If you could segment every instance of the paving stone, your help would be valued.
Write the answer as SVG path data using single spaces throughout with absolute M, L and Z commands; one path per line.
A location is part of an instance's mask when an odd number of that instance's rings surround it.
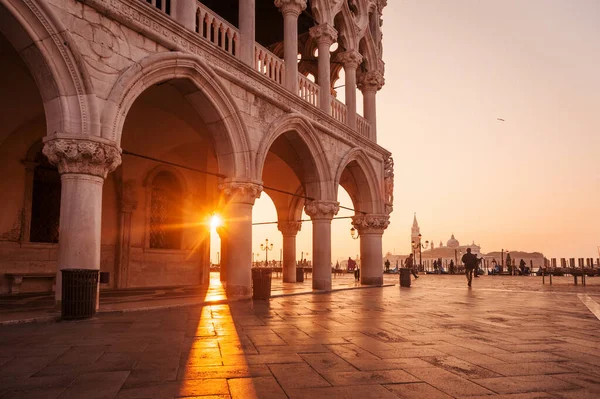
M 319 353 L 317 354 L 302 354 L 302 359 L 308 363 L 313 369 L 322 374 L 324 372 L 353 372 L 358 370 L 346 361 L 333 353 Z
M 236 366 L 217 366 L 195 367 L 180 368 L 178 371 L 177 380 L 200 380 L 204 379 L 233 378 L 269 376 L 270 372 L 267 366 L 260 364 L 258 365 Z
M 561 375 L 534 375 L 530 376 L 521 376 L 483 379 L 478 379 L 473 381 L 495 392 L 503 394 L 515 393 L 536 392 L 556 391 L 565 390 L 576 389 L 580 386 L 565 381 L 561 379 Z
M 29 377 L 45 367 L 55 359 L 54 355 L 49 356 L 32 356 L 16 357 L 0 366 L 0 376 L 4 377 L 8 377 L 12 376 L 17 377 Z
M 462 396 L 489 395 L 495 393 L 477 384 L 443 369 L 435 367 L 436 368 L 417 368 L 408 370 L 408 372 L 423 381 L 451 396 Z
M 161 384 L 132 388 L 125 388 L 121 389 L 116 397 L 118 399 L 171 399 L 175 397 L 194 397 L 196 396 L 203 397 L 211 395 L 225 397 L 229 397 L 229 391 L 226 379 L 209 379 L 207 380 L 190 380 L 171 383 Z
M 348 359 L 348 362 L 359 370 L 364 371 L 387 370 L 395 370 L 402 369 L 407 370 L 415 368 L 430 368 L 432 364 L 418 358 L 401 358 L 399 359 L 382 359 L 378 360 L 372 359 Z
M 409 383 L 405 384 L 398 384 L 385 385 L 383 386 L 399 398 L 404 399 L 420 399 L 424 398 L 431 399 L 451 399 L 452 397 L 426 383 Z
M 505 394 L 500 395 L 488 396 L 472 396 L 468 398 L 470 399 L 528 399 L 542 399 L 553 398 L 556 397 L 548 393 L 542 392 L 531 392 L 529 393 Z
M 249 399 L 253 398 L 276 399 L 287 399 L 286 395 L 274 377 L 270 376 L 268 377 L 242 378 L 230 379 L 227 381 L 229 386 L 229 391 L 233 399 Z
M 116 372 L 100 372 L 84 374 L 81 375 L 57 398 L 62 399 L 77 399 L 81 398 L 92 399 L 97 399 L 112 398 L 116 396 L 127 377 L 130 372 L 124 371 L 118 371 Z
M 321 387 L 329 386 L 331 385 L 307 364 L 302 363 L 300 364 L 277 364 L 269 365 L 269 368 L 279 383 L 287 393 L 288 389 L 300 388 Z
M 377 371 L 363 371 L 341 372 L 321 372 L 321 375 L 332 385 L 348 385 L 389 384 L 415 382 L 419 381 L 418 379 L 402 370 L 381 370 Z
M 495 364 L 491 364 L 484 366 L 488 369 L 505 376 L 515 376 L 538 375 L 568 373 L 572 371 L 565 367 L 565 362 L 529 362 L 527 363 L 517 363 Z
M 397 396 L 382 386 L 378 385 L 368 385 L 366 386 L 327 387 L 317 388 L 293 389 L 286 389 L 286 392 L 290 399 L 330 399 L 334 398 L 339 399 L 349 399 L 354 398 L 359 399 L 397 399 Z

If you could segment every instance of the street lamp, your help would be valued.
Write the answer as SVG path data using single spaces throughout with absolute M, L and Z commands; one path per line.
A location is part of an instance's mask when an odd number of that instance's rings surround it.
M 429 241 L 427 240 L 423 245 L 421 241 L 423 235 L 419 234 L 418 237 L 418 242 L 413 241 L 411 242 L 413 249 L 414 250 L 418 249 L 419 251 L 419 268 L 422 268 L 422 249 L 428 249 L 429 245 Z M 415 257 L 414 251 L 413 253 L 413 257 Z
M 353 227 L 350 230 L 351 235 L 352 239 L 357 239 L 361 236 L 360 235 L 357 230 Z
M 268 242 L 270 241 L 267 239 L 266 239 L 264 244 L 261 244 L 260 249 L 261 247 L 261 250 L 265 251 L 265 264 L 268 265 L 268 251 L 271 251 L 273 248 L 273 244 Z

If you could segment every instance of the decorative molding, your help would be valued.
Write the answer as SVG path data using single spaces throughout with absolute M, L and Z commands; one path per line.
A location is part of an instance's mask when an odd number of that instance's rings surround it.
M 324 43 L 331 45 L 337 40 L 338 34 L 337 30 L 334 27 L 327 23 L 322 23 L 322 24 L 309 28 L 309 33 L 312 38 L 316 39 L 319 44 Z
M 393 207 L 394 195 L 393 193 L 394 189 L 394 162 L 392 157 L 388 156 L 384 161 L 384 192 L 385 196 L 384 198 L 385 206 L 385 210 L 388 215 L 393 211 Z
M 302 223 L 298 221 L 279 221 L 277 225 L 278 229 L 282 234 L 284 236 L 295 236 L 301 229 Z
M 114 145 L 86 139 L 52 139 L 45 143 L 42 151 L 51 163 L 57 166 L 60 174 L 84 174 L 106 178 L 107 174 L 115 170 L 121 163 L 121 150 Z
M 352 225 L 358 230 L 359 234 L 383 234 L 383 231 L 388 227 L 389 223 L 389 215 L 359 215 L 352 217 Z
M 256 182 L 240 181 L 226 181 L 219 184 L 218 188 L 221 190 L 229 202 L 240 203 L 244 203 L 253 205 L 256 199 L 259 198 L 263 189 L 262 185 Z
M 274 3 L 276 7 L 280 8 L 281 13 L 284 15 L 291 14 L 298 18 L 300 13 L 306 9 L 307 5 L 307 0 L 275 0 Z
M 385 80 L 382 73 L 379 71 L 368 71 L 363 73 L 358 76 L 358 82 L 357 87 L 362 91 L 377 91 L 381 89 L 385 83 Z
M 358 51 L 354 50 L 342 52 L 337 55 L 337 60 L 342 63 L 345 69 L 349 68 L 356 69 L 361 63 L 363 59 L 362 55 Z
M 338 213 L 339 209 L 339 203 L 334 201 L 307 201 L 305 204 L 305 213 L 312 219 L 331 219 Z

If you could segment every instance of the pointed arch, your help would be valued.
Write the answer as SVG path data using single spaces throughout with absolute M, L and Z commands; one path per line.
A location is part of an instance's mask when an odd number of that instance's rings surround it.
M 338 167 L 334 181 L 336 190 L 343 180 L 344 171 L 349 171 L 349 177 L 354 180 L 354 189 L 349 189 L 344 187 L 353 200 L 355 209 L 362 212 L 366 212 L 372 214 L 384 214 L 383 188 L 379 185 L 380 180 L 370 161 L 368 156 L 364 150 L 358 147 L 354 147 L 347 152 L 342 159 Z
M 329 164 L 325 153 L 320 141 L 314 128 L 308 119 L 302 115 L 297 113 L 290 113 L 282 116 L 271 123 L 267 132 L 263 138 L 259 146 L 256 158 L 255 168 L 256 172 L 255 179 L 261 180 L 264 166 L 268 152 L 275 141 L 281 136 L 289 132 L 294 132 L 295 136 L 300 139 L 301 145 L 305 148 L 298 148 L 295 150 L 307 152 L 302 157 L 306 171 L 309 175 L 307 181 L 303 182 L 305 185 L 306 195 L 318 199 L 330 199 L 335 197 L 330 188 L 331 177 Z
M 200 57 L 182 52 L 158 53 L 147 57 L 125 70 L 114 85 L 109 95 L 101 118 L 102 124 L 102 137 L 120 143 L 124 123 L 129 110 L 136 99 L 150 86 L 174 79 L 186 80 L 195 86 L 195 91 L 185 92 L 185 98 L 195 109 L 208 127 L 215 149 L 220 173 L 232 178 L 248 178 L 251 172 L 250 167 L 249 150 L 247 129 L 231 96 L 221 83 L 219 79 Z
M 99 120 L 93 86 L 85 68 L 80 54 L 71 50 L 77 48 L 66 28 L 54 14 L 48 2 L 44 0 L 0 0 L 0 32 L 8 39 L 27 65 L 37 85 L 43 102 L 46 121 L 47 135 L 99 135 Z

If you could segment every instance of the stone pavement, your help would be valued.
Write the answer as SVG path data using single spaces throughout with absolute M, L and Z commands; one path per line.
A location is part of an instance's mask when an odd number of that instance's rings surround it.
M 105 313 L 87 321 L 9 325 L 0 327 L 0 398 L 255 398 L 448 398 L 452 397 L 549 398 L 600 398 L 600 322 L 583 302 L 583 297 L 594 302 L 599 291 L 596 286 L 538 289 L 536 279 L 484 276 L 475 280 L 473 289 L 467 289 L 464 276 L 428 276 L 413 282 L 412 288 L 388 287 L 278 297 L 267 301 L 245 301 L 136 312 Z

